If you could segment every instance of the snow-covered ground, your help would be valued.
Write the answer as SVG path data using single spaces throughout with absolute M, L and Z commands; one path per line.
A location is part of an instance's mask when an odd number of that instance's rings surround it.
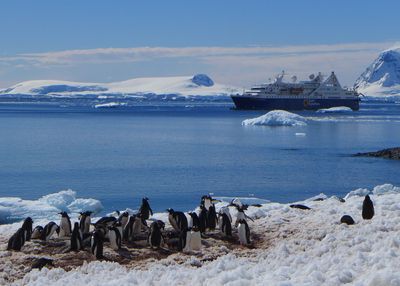
M 13 284 L 18 285 L 202 285 L 360 285 L 400 285 L 400 275 L 398 271 L 400 264 L 400 188 L 389 184 L 378 186 L 371 190 L 359 189 L 349 192 L 344 203 L 335 197 L 328 198 L 322 194 L 299 203 L 309 206 L 312 210 L 291 209 L 288 204 L 266 202 L 259 207 L 249 207 L 247 214 L 256 221 L 249 223 L 252 233 L 260 235 L 259 242 L 254 249 L 244 247 L 231 251 L 220 246 L 226 255 L 219 255 L 214 261 L 199 260 L 198 254 L 181 254 L 179 262 L 169 258 L 149 262 L 143 267 L 127 267 L 117 263 L 94 261 L 68 271 L 60 268 L 32 270 L 21 279 Z M 375 206 L 375 217 L 371 220 L 363 220 L 361 216 L 362 203 L 365 194 L 370 194 Z M 346 214 L 352 216 L 355 221 L 355 225 L 340 224 L 340 218 Z M 0 226 L 0 233 L 7 234 L 16 224 Z M 0 251 L 3 260 L 8 258 L 6 251 Z M 219 203 L 218 207 L 222 206 L 226 203 Z M 319 197 L 325 200 L 314 200 Z
M 247 119 L 242 122 L 242 125 L 255 125 L 276 126 L 302 126 L 307 125 L 306 118 L 296 114 L 287 111 L 281 110 L 273 110 L 257 118 Z
M 6 89 L 0 90 L 0 95 L 35 95 L 59 97 L 94 96 L 101 98 L 112 95 L 117 96 L 140 97 L 140 98 L 157 95 L 161 96 L 166 95 L 183 96 L 181 97 L 201 96 L 216 97 L 227 96 L 240 91 L 236 88 L 214 83 L 212 79 L 206 75 L 202 74 L 198 74 L 193 76 L 167 77 L 136 78 L 120 82 L 106 83 L 88 83 L 52 80 L 35 80 L 22 82 Z

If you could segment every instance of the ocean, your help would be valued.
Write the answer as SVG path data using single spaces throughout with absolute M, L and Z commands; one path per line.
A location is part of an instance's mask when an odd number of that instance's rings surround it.
M 0 103 L 0 197 L 17 197 L 34 200 L 48 194 L 71 188 L 79 197 L 99 199 L 104 207 L 103 213 L 129 208 L 137 209 L 143 196 L 147 196 L 154 211 L 163 211 L 169 207 L 184 211 L 193 209 L 199 204 L 201 195 L 212 193 L 214 197 L 254 197 L 276 202 L 292 202 L 305 199 L 319 194 L 342 196 L 357 188 L 368 188 L 385 183 L 400 185 L 399 167 L 400 162 L 376 158 L 352 157 L 354 153 L 379 150 L 400 145 L 400 103 L 363 102 L 359 112 L 323 114 L 312 111 L 295 112 L 309 119 L 307 126 L 280 127 L 258 126 L 241 126 L 244 119 L 260 116 L 266 112 L 232 110 L 231 102 L 187 103 L 160 102 L 153 104 L 104 109 L 96 109 L 92 107 L 50 104 Z

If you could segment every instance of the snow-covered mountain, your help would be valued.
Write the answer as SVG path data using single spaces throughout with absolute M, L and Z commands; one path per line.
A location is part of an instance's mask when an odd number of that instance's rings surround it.
M 137 78 L 119 82 L 107 83 L 88 83 L 52 80 L 37 80 L 21 82 L 7 89 L 0 90 L 0 96 L 9 95 L 27 95 L 40 96 L 63 97 L 90 96 L 101 96 L 108 95 L 128 97 L 132 97 L 139 96 L 144 98 L 149 97 L 168 95 L 185 97 L 198 96 L 208 96 L 213 97 L 228 96 L 239 91 L 238 89 L 220 84 L 216 84 L 210 77 L 204 74 L 198 74 L 193 76 L 167 77 Z
M 355 83 L 355 87 L 358 91 L 370 96 L 400 96 L 400 48 L 384 50 L 360 76 Z

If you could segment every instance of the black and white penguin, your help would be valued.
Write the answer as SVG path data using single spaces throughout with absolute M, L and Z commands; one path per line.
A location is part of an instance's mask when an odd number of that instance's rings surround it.
M 167 210 L 169 214 L 168 218 L 170 223 L 175 230 L 180 232 L 185 231 L 188 229 L 188 221 L 184 213 L 183 212 L 175 211 L 171 208 Z
M 91 217 L 90 217 L 92 213 L 91 211 L 87 211 L 85 212 L 81 212 L 80 215 L 80 227 L 82 234 L 84 234 L 89 233 L 90 229 L 91 219 Z
M 220 214 L 225 213 L 228 217 L 231 223 L 232 223 L 232 217 L 230 213 L 229 207 L 228 206 L 224 206 L 220 208 L 219 213 Z
M 43 227 L 41 226 L 36 226 L 33 230 L 31 237 L 31 239 L 40 239 L 41 236 L 43 231 Z
M 228 216 L 225 212 L 220 212 L 219 215 L 219 228 L 222 234 L 226 236 L 232 236 L 232 228 L 231 221 Z
M 31 218 L 32 217 L 27 217 L 24 221 L 21 228 L 24 229 L 24 235 L 25 241 L 30 241 L 32 235 L 33 221 Z
M 207 214 L 207 220 L 208 224 L 207 226 L 209 230 L 213 230 L 215 229 L 218 222 L 217 216 L 215 208 L 216 207 L 212 204 L 209 208 Z
M 206 207 L 204 208 L 208 211 L 211 206 L 213 205 L 212 201 L 212 197 L 209 195 L 205 195 L 203 196 L 202 196 L 200 205 Z
M 23 228 L 19 228 L 16 233 L 14 233 L 11 237 L 8 242 L 7 250 L 11 250 L 20 251 L 25 242 L 25 231 Z
M 135 215 L 130 216 L 128 222 L 125 227 L 123 231 L 123 239 L 126 241 L 132 241 L 138 236 L 141 234 L 143 228 L 147 228 L 147 225 L 144 225 L 144 223 L 142 219 L 139 214 Z
M 190 212 L 188 213 L 190 217 L 189 219 L 188 226 L 190 228 L 191 228 L 195 227 L 200 228 L 200 221 L 198 216 L 196 212 Z
M 59 233 L 60 228 L 59 227 L 55 222 L 49 222 L 44 228 L 44 229 L 41 236 L 41 240 L 48 241 L 54 233 L 55 232 Z
M 241 218 L 238 222 L 238 230 L 239 240 L 241 245 L 246 245 L 250 244 L 250 230 L 246 220 L 242 219 Z
M 146 197 L 145 197 L 142 199 L 142 203 L 140 207 L 139 212 L 141 216 L 142 219 L 145 220 L 149 219 L 150 215 L 152 216 L 153 214 L 153 212 L 148 202 L 150 200 Z
M 103 257 L 103 247 L 104 239 L 103 234 L 95 230 L 92 234 L 91 237 L 91 253 L 98 259 L 104 258 Z
M 199 219 L 199 229 L 201 233 L 205 233 L 208 223 L 208 216 L 207 211 L 205 207 L 206 206 L 200 205 L 200 212 L 198 217 Z
M 121 247 L 121 242 L 122 240 L 120 232 L 115 226 L 109 226 L 108 229 L 108 237 L 110 244 L 111 248 L 114 250 L 119 250 Z
M 78 251 L 82 249 L 83 249 L 82 236 L 78 222 L 75 222 L 70 241 L 70 249 L 74 251 Z
M 128 222 L 129 218 L 129 213 L 126 211 L 125 211 L 121 213 L 118 218 L 117 221 L 121 223 L 122 229 L 125 227 Z
M 71 236 L 72 228 L 72 227 L 69 215 L 64 211 L 59 213 L 61 216 L 60 224 L 59 226 L 60 228 L 59 237 L 67 237 Z
M 246 220 L 246 218 L 252 221 L 254 220 L 250 218 L 250 217 L 246 215 L 244 211 L 246 208 L 245 204 L 244 206 L 243 204 L 242 207 L 240 207 L 236 206 L 237 210 L 238 211 L 236 220 L 235 225 L 235 227 L 238 227 L 239 221 L 242 220 Z
M 370 195 L 366 195 L 364 200 L 363 202 L 362 211 L 362 215 L 363 219 L 368 220 L 373 218 L 374 214 L 374 208 L 373 203 L 369 196 Z
M 345 215 L 341 217 L 340 222 L 343 223 L 348 224 L 346 225 L 351 225 L 355 224 L 355 223 L 353 219 L 350 215 Z
M 108 217 L 103 217 L 101 218 L 95 223 L 94 224 L 95 227 L 100 225 L 104 225 L 106 227 L 112 226 L 117 220 L 117 218 L 112 216 L 106 216 Z
M 165 242 L 161 231 L 164 227 L 165 225 L 162 221 L 158 220 L 151 223 L 148 238 L 148 244 L 149 244 L 151 248 L 158 248 Z
M 186 236 L 185 245 L 183 251 L 188 252 L 201 250 L 201 235 L 200 231 L 198 227 L 193 227 L 193 228 L 189 230 L 186 232 Z

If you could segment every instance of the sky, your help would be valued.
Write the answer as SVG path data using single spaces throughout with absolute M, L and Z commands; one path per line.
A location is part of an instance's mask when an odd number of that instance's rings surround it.
M 400 2 L 396 0 L 364 1 L 346 1 L 342 0 L 328 1 L 301 0 L 263 1 L 210 0 L 196 1 L 120 1 L 87 0 L 83 1 L 25 0 L 1 0 L 0 5 L 0 89 L 22 81 L 40 79 L 53 79 L 88 82 L 107 82 L 124 80 L 136 77 L 173 76 L 206 73 L 217 82 L 240 87 L 245 87 L 268 79 L 283 70 L 289 74 L 295 74 L 301 79 L 319 71 L 327 74 L 334 70 L 343 84 L 352 85 L 355 80 L 382 50 L 397 46 L 400 41 L 400 31 L 398 21 Z

